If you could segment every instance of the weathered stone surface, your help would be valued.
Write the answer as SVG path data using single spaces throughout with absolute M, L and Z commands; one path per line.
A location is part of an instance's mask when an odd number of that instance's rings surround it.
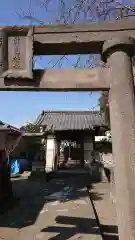
M 28 78 L 32 78 L 32 67 L 33 47 L 33 43 L 32 30 L 30 29 L 27 31 L 15 32 L 17 33 L 6 31 L 5 29 L 1 29 L 3 30 L 0 30 L 0 77 L 17 78 L 17 77 Z
M 102 227 L 102 231 L 104 235 L 104 239 L 115 239 L 117 240 L 118 235 L 117 218 L 116 209 L 116 205 L 111 202 L 109 191 L 110 193 L 110 183 L 108 183 L 107 181 L 105 182 L 98 183 L 93 185 L 93 190 L 92 188 L 91 192 L 93 195 L 98 193 L 98 195 L 102 197 L 101 198 L 98 202 L 96 199 L 93 199 L 96 210 L 100 223 Z
M 7 64 L 8 56 L 7 52 L 8 54 L 7 45 L 7 35 L 5 31 L 1 30 L 0 31 L 0 76 L 5 72 L 3 71 L 7 70 Z
M 109 101 L 111 121 L 112 138 L 114 162 L 115 163 L 114 170 L 116 193 L 116 203 L 118 220 L 119 234 L 120 240 L 135 239 L 135 189 L 134 185 L 135 167 L 135 98 L 133 82 L 133 74 L 132 63 L 131 58 L 135 51 L 135 41 L 129 38 L 125 37 L 124 38 L 111 40 L 103 45 L 103 56 L 107 61 L 110 68 L 110 82 Z

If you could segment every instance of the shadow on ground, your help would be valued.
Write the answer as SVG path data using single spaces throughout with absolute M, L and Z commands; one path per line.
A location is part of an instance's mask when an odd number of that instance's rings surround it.
M 53 237 L 52 237 L 48 240 L 65 240 L 69 239 L 77 234 L 84 234 L 100 235 L 100 232 L 98 228 L 97 227 L 97 223 L 95 219 L 87 218 L 72 217 L 66 216 L 59 216 L 55 218 L 56 223 L 61 224 L 61 226 L 52 226 L 42 229 L 41 232 L 47 232 L 56 233 L 57 235 Z M 118 240 L 117 234 L 117 230 L 116 226 L 109 226 L 105 225 L 107 226 L 102 226 L 104 229 L 104 239 L 107 240 Z M 63 224 L 65 225 L 69 225 L 67 227 L 63 226 Z M 71 227 L 69 226 L 70 224 L 71 226 Z
M 81 190 L 87 186 L 85 185 L 91 184 L 89 175 L 84 174 L 74 175 L 75 176 L 69 175 L 65 175 L 65 173 L 63 177 L 63 175 L 58 177 L 59 178 L 56 177 L 48 182 L 42 181 L 32 181 L 28 179 L 21 178 L 15 179 L 12 181 L 13 189 L 15 196 L 19 198 L 20 199 L 19 204 L 9 211 L 5 212 L 3 212 L 5 213 L 0 215 L 0 227 L 18 228 L 19 229 L 24 227 L 29 226 L 34 224 L 39 214 L 45 203 L 47 203 L 48 201 L 46 198 L 48 196 L 63 189 L 66 186 L 72 186 L 73 188 L 73 193 L 72 195 L 72 191 L 67 198 L 72 199 L 74 200 L 79 199 L 87 195 L 87 193 Z M 94 200 L 98 200 L 102 199 L 102 196 L 98 195 L 98 193 L 93 194 L 93 196 Z M 51 199 L 49 202 L 53 202 L 57 199 Z
M 63 216 L 59 216 L 54 220 L 59 224 L 64 224 L 68 225 L 68 227 L 58 226 L 51 226 L 47 228 L 42 229 L 41 232 L 47 232 L 56 233 L 57 235 L 53 237 L 50 238 L 50 240 L 65 240 L 69 239 L 77 234 L 81 233 L 82 234 L 92 234 L 99 235 L 100 233 L 97 227 L 97 223 L 95 219 L 83 218 L 75 217 Z M 70 224 L 71 226 L 71 227 L 69 226 Z
M 118 240 L 119 239 L 118 236 L 118 227 L 117 226 L 105 225 L 101 225 L 101 229 L 103 233 L 104 240 Z
M 15 196 L 20 198 L 19 204 L 9 211 L 5 212 L 6 213 L 0 215 L 0 227 L 9 228 L 15 228 L 20 229 L 34 224 L 44 205 L 48 202 L 47 197 L 48 196 L 56 192 L 58 192 L 62 189 L 67 186 L 72 186 L 73 190 L 68 196 L 68 199 L 76 200 L 85 197 L 87 194 L 87 192 L 82 190 L 88 185 L 91 190 L 92 186 L 92 182 L 89 175 L 85 174 L 78 174 L 74 175 L 70 174 L 66 174 L 62 175 L 50 177 L 50 182 L 40 181 L 31 181 L 30 179 L 20 178 L 12 180 L 13 189 Z M 49 239 L 55 240 L 60 239 L 64 240 L 68 239 L 73 236 L 81 230 L 81 233 L 88 234 L 99 234 L 97 228 L 97 223 L 95 219 L 82 218 L 65 216 L 58 216 L 56 219 L 56 223 L 69 225 L 66 227 L 61 226 L 57 227 L 51 226 L 45 229 L 42 229 L 42 232 L 54 232 L 58 235 Z M 114 240 L 118 238 L 113 238 L 112 233 L 116 234 L 115 233 L 116 226 L 111 226 L 111 230 L 109 226 L 102 226 L 106 239 Z M 92 199 L 98 201 L 103 198 L 103 194 L 91 193 Z M 55 201 L 57 199 L 52 199 L 48 201 L 51 202 Z M 71 225 L 71 227 L 68 226 Z

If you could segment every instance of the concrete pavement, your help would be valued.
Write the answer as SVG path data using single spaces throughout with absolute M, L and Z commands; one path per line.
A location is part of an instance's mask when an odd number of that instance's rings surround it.
M 31 181 L 25 178 L 23 178 L 13 181 L 13 185 L 16 195 L 20 197 L 20 204 L 16 208 L 5 214 L 0 216 L 0 239 L 11 240 L 37 240 L 48 239 L 53 240 L 80 239 L 82 240 L 89 239 L 102 240 L 100 233 L 95 217 L 91 203 L 88 198 L 86 191 L 86 187 L 90 182 L 90 178 L 88 174 L 76 174 L 73 176 L 61 176 L 46 183 L 42 181 L 42 182 Z
M 94 184 L 90 192 L 93 199 L 94 206 L 96 210 L 101 226 L 101 229 L 104 236 L 104 240 L 118 240 L 118 235 L 117 218 L 115 202 L 112 202 L 112 200 L 110 196 L 110 191 L 111 191 L 110 187 L 110 183 L 109 183 L 106 181 L 103 182 Z M 95 199 L 94 196 L 98 191 L 98 195 L 101 196 L 101 200 L 100 201 L 96 201 L 96 197 Z

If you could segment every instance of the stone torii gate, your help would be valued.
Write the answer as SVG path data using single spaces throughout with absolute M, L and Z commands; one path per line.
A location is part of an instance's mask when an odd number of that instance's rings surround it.
M 117 213 L 118 219 L 119 234 L 120 240 L 135 240 L 135 185 L 134 181 L 135 177 L 135 96 L 134 87 L 135 83 L 134 74 L 134 70 L 131 59 L 135 52 L 135 20 L 121 20 L 121 21 L 93 23 L 81 25 L 64 25 L 36 27 L 0 27 L 0 90 L 3 91 L 11 90 L 28 91 L 86 91 L 109 90 L 109 98 L 111 122 L 113 149 L 113 153 L 115 161 L 115 174 Z M 103 68 L 85 69 L 67 69 L 33 70 L 32 63 L 33 55 L 72 54 L 85 54 L 88 53 L 101 53 L 103 61 L 107 63 L 107 67 Z

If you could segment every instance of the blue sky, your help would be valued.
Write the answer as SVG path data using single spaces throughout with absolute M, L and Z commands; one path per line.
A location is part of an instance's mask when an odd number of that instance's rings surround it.
M 23 121 L 31 120 L 33 121 L 43 109 L 46 110 L 87 110 L 92 108 L 96 109 L 97 102 L 98 96 L 99 98 L 99 93 L 94 93 L 90 97 L 88 93 L 76 93 L 70 92 L 66 93 L 52 92 L 6 92 L 0 92 L 1 112 L 0 120 L 19 127 L 25 122 Z M 39 19 L 47 24 L 50 22 L 55 22 L 56 17 L 55 14 L 57 6 L 53 6 L 53 11 L 50 4 L 50 9 L 48 13 L 42 7 L 42 10 L 38 3 L 43 1 L 37 0 L 32 0 L 33 5 L 31 5 L 31 2 L 27 0 L 19 1 L 21 0 L 2 0 L 2 4 L 0 10 L 0 25 L 26 25 L 30 23 L 30 20 L 26 18 L 26 19 L 23 18 L 23 14 L 28 15 L 32 14 L 35 18 Z M 49 63 L 48 66 L 49 67 L 53 66 L 59 57 L 56 55 L 51 63 L 51 57 L 39 59 L 37 65 L 35 66 L 39 68 L 46 67 L 45 63 Z M 64 67 L 72 67 L 72 63 L 76 63 L 76 57 L 71 57 L 70 55 L 69 61 L 65 59 L 62 63 Z M 39 24 L 36 21 L 32 24 Z M 57 1 L 52 0 L 56 3 Z
M 99 93 L 94 93 L 90 96 L 89 93 L 75 93 L 67 92 L 69 93 L 47 92 L 38 92 L 34 93 L 30 92 L 0 92 L 1 112 L 0 120 L 19 127 L 27 120 L 34 120 L 42 110 L 84 110 L 97 109 Z M 42 7 L 43 0 L 6 0 L 2 0 L 0 10 L 0 25 L 29 25 L 30 23 L 35 24 L 39 24 L 39 20 L 47 24 L 55 23 L 57 16 L 58 18 L 57 8 L 58 0 L 51 0 L 47 13 L 44 7 Z M 45 57 L 41 59 L 39 58 L 36 64 L 36 68 L 53 67 L 59 59 L 59 55 L 54 57 Z M 62 67 L 73 67 L 77 60 L 77 56 L 71 56 L 62 60 Z M 83 55 L 81 58 L 80 67 L 84 67 L 87 57 Z M 31 15 L 34 17 L 32 21 L 27 17 Z M 72 0 L 68 0 L 66 4 L 72 4 Z M 80 21 L 82 20 L 80 15 Z M 58 65 L 54 66 L 58 68 Z M 91 20 L 90 17 L 89 15 L 89 20 Z M 134 2 L 133 0 L 129 2 Z M 26 16 L 24 19 L 24 15 Z

